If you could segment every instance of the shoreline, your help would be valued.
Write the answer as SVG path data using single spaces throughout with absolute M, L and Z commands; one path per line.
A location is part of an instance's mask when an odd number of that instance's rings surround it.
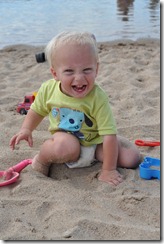
M 133 43 L 159 43 L 160 45 L 160 39 L 156 38 L 139 38 L 135 40 L 131 39 L 121 39 L 120 37 L 120 39 L 105 41 L 97 41 L 98 45 L 103 44 L 107 44 L 109 43 L 114 45 L 120 43 L 124 43 L 128 44 Z M 46 44 L 30 44 L 20 43 L 17 43 L 13 44 L 8 44 L 2 47 L 0 47 L 0 51 L 1 51 L 8 48 L 21 46 L 32 47 L 37 48 L 44 47 L 48 44 L 44 43 Z

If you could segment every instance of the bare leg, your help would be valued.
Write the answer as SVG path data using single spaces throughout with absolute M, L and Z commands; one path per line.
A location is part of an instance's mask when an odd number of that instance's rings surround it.
M 123 137 L 119 136 L 118 137 L 119 150 L 118 157 L 118 165 L 119 167 L 128 168 L 135 168 L 139 165 L 141 156 L 139 151 L 135 144 L 132 143 L 127 139 Z
M 45 141 L 41 147 L 39 154 L 34 157 L 33 160 L 32 165 L 33 169 L 34 169 L 40 172 L 45 175 L 48 175 L 50 165 L 53 163 L 63 163 L 68 162 L 77 161 L 80 155 L 80 144 L 77 138 L 74 136 L 70 134 L 63 132 L 56 132 L 53 136 L 53 138 L 46 141 Z
M 127 139 L 123 137 L 119 136 L 117 136 L 119 149 L 118 152 L 118 156 L 117 165 L 118 167 L 129 168 L 135 168 L 139 165 L 140 159 L 140 154 L 138 148 L 132 143 Z M 102 144 L 101 144 L 97 146 L 96 153 L 96 159 L 102 162 L 103 162 L 103 149 Z

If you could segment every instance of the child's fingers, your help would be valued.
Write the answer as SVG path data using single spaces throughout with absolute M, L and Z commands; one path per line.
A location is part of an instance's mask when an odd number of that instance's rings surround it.
M 119 185 L 122 181 L 123 183 L 123 178 L 119 178 L 112 180 L 112 184 L 116 186 Z
M 105 174 L 100 174 L 98 179 L 101 181 L 105 182 L 111 185 L 115 186 L 119 185 L 122 181 L 123 183 L 123 177 L 118 171 L 114 171 L 110 172 L 111 171 L 107 172 L 105 170 Z
M 22 136 L 17 136 L 15 143 L 16 145 L 19 144 L 20 140 L 22 140 Z
M 9 146 L 10 146 L 12 150 L 14 150 L 16 141 L 16 135 L 12 137 L 10 141 Z
M 28 138 L 28 143 L 31 148 L 33 145 L 33 141 L 31 137 Z

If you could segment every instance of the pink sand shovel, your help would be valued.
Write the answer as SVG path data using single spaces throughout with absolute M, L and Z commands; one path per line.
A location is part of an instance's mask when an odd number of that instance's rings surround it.
M 0 171 L 0 179 L 1 177 L 5 180 L 1 182 L 0 181 L 0 186 L 5 186 L 13 183 L 16 182 L 20 174 L 19 173 L 27 166 L 32 163 L 32 159 L 27 159 L 25 160 L 24 160 L 14 166 L 9 168 L 8 170 L 4 171 Z

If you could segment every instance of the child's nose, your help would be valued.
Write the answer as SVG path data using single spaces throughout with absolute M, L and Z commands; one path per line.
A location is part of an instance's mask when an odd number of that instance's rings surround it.
M 84 78 L 83 74 L 81 73 L 79 73 L 75 75 L 75 79 L 77 82 L 83 80 Z

